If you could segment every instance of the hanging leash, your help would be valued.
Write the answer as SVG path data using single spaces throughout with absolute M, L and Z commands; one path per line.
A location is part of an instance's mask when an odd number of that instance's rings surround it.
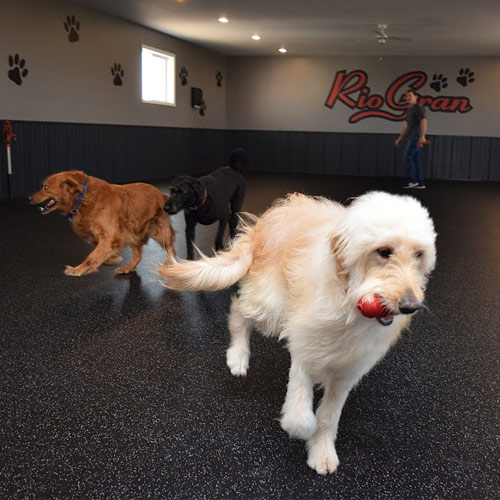
M 78 212 L 79 209 L 87 190 L 88 183 L 84 183 L 84 190 L 82 194 L 81 192 L 77 200 L 75 207 L 70 214 L 66 215 L 69 222 L 72 222 L 73 218 Z
M 4 133 L 7 150 L 8 164 L 8 174 L 12 176 L 12 171 L 11 156 L 10 152 L 11 144 L 12 141 L 16 140 L 16 136 L 17 135 L 12 132 L 12 126 L 10 121 L 5 119 L 4 124 Z
M 7 186 L 8 190 L 8 194 L 9 200 L 11 197 L 11 180 L 13 172 L 12 168 L 11 149 L 11 142 L 16 140 L 16 134 L 13 133 L 12 129 L 12 125 L 9 120 L 5 120 L 3 126 L 3 130 L 5 139 L 7 156 L 8 180 Z

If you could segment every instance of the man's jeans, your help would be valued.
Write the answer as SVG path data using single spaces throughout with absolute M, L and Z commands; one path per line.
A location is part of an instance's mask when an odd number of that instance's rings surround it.
M 414 183 L 418 183 L 420 185 L 424 185 L 423 174 L 423 167 L 421 157 L 422 150 L 417 144 L 417 139 L 413 140 L 409 140 L 407 144 L 404 156 L 405 161 L 408 175 L 410 182 Z

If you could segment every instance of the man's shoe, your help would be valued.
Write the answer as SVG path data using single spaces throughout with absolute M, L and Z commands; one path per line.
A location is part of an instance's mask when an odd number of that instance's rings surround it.
M 407 185 L 403 186 L 404 189 L 408 189 L 415 188 L 418 186 L 418 183 L 409 182 Z
M 424 185 L 419 184 L 414 187 L 416 189 L 426 189 L 426 186 Z

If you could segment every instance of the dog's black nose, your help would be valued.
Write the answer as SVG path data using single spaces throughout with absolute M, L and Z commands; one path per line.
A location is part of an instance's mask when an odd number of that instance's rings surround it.
M 169 200 L 165 202 L 164 207 L 163 207 L 166 212 L 171 215 L 174 215 L 179 212 L 179 207 L 175 204 Z
M 412 294 L 408 294 L 401 298 L 398 304 L 399 311 L 403 314 L 411 314 L 419 310 L 423 307 L 422 303 Z

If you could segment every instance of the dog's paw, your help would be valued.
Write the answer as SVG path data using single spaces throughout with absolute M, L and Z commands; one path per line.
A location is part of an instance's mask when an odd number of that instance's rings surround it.
M 235 376 L 246 376 L 248 370 L 249 364 L 249 354 L 247 350 L 242 348 L 238 346 L 231 346 L 227 351 L 226 357 L 227 359 L 227 365 L 231 372 Z
M 80 276 L 84 274 L 85 274 L 85 272 L 77 267 L 74 267 L 67 265 L 65 269 L 64 273 L 69 276 Z
M 312 411 L 308 409 L 300 414 L 295 414 L 291 412 L 283 413 L 280 423 L 283 430 L 288 433 L 289 437 L 292 438 L 307 440 L 311 438 L 315 432 L 317 427 L 316 417 Z
M 115 272 L 117 274 L 128 274 L 134 271 L 135 269 L 135 267 L 126 265 L 116 269 Z
M 308 442 L 308 455 L 307 464 L 319 474 L 324 475 L 335 472 L 339 464 L 339 460 L 333 443 L 328 439 L 324 439 L 314 440 L 314 438 Z

